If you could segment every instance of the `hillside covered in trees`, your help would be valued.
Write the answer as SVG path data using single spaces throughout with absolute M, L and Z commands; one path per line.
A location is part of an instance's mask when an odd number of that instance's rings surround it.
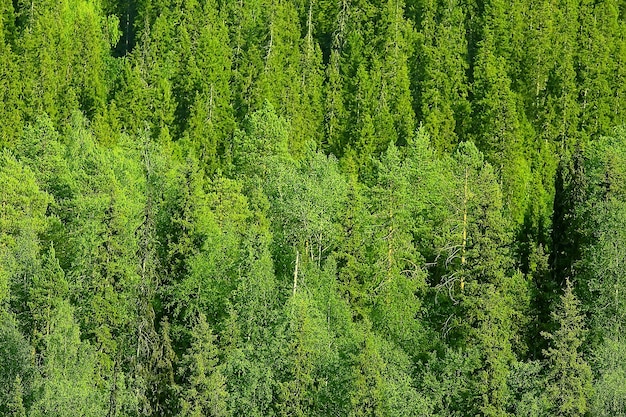
M 617 0 L 0 0 L 0 415 L 16 417 L 130 416 L 378 416 L 511 416 L 626 416 L 626 127 L 626 18 L 626 1 Z

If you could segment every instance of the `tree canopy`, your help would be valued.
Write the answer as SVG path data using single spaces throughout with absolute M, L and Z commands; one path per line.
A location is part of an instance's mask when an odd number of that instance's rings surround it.
M 74 0 L 0 1 L 0 416 L 391 416 L 626 416 L 626 143 L 626 4 L 617 0 L 465 0 Z

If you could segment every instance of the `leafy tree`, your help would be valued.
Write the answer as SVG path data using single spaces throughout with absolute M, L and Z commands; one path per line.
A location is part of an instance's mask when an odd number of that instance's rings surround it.
M 269 224 L 266 216 L 266 200 L 263 195 L 256 194 L 250 198 L 251 207 L 254 207 L 253 219 L 243 244 L 243 255 L 240 266 L 241 273 L 236 281 L 237 286 L 228 299 L 228 315 L 219 326 L 223 329 L 220 338 L 220 350 L 223 354 L 224 373 L 228 394 L 228 409 L 230 413 L 263 416 L 278 408 L 277 369 L 284 360 L 284 342 L 283 287 L 277 278 L 269 246 L 270 242 Z
M 50 197 L 40 190 L 34 175 L 30 169 L 15 158 L 9 151 L 5 150 L 1 156 L 0 174 L 4 185 L 2 193 L 2 210 L 0 220 L 0 224 L 2 232 L 2 243 L 6 245 L 13 244 L 20 233 L 31 231 L 36 233 L 42 230 L 45 225 L 45 212 Z
M 471 408 L 475 405 L 471 400 L 472 393 L 471 374 L 477 363 L 477 358 L 474 351 L 468 351 L 464 352 L 448 347 L 439 356 L 433 351 L 425 362 L 419 386 L 421 392 L 427 399 L 427 415 L 438 416 L 459 416 L 470 415 L 477 412 Z
M 231 292 L 236 288 L 239 268 L 245 256 L 242 247 L 246 238 L 244 230 L 255 227 L 251 223 L 251 213 L 239 182 L 222 178 L 206 184 L 206 194 L 200 190 L 192 191 L 193 195 L 188 197 L 189 201 L 177 203 L 188 205 L 189 212 L 187 222 L 182 224 L 185 234 L 179 238 L 179 245 L 190 245 L 194 247 L 187 253 L 182 253 L 184 266 L 179 275 L 171 277 L 172 281 L 167 287 L 168 308 L 175 317 L 190 330 L 197 314 L 205 314 L 211 325 L 219 325 L 228 314 L 227 301 Z M 171 221 L 178 221 L 176 213 L 170 213 Z M 175 239 L 174 230 L 170 238 Z M 174 188 L 180 191 L 182 187 L 177 186 Z M 171 252 L 178 249 L 171 248 Z
M 428 135 L 418 134 L 418 141 L 410 147 L 407 164 L 412 182 L 419 184 L 414 208 L 417 218 L 416 227 L 429 231 L 422 235 L 418 247 L 431 265 L 429 281 L 436 291 L 433 295 L 436 304 L 430 305 L 427 318 L 451 348 L 446 350 L 452 361 L 458 355 L 467 355 L 472 359 L 464 363 L 463 386 L 446 388 L 446 396 L 435 400 L 435 408 L 451 413 L 479 413 L 487 415 L 507 415 L 508 393 L 506 385 L 511 364 L 515 358 L 514 350 L 524 350 L 524 344 L 517 342 L 524 323 L 514 324 L 514 317 L 523 318 L 528 304 L 528 287 L 522 275 L 512 270 L 512 259 L 507 249 L 511 238 L 507 223 L 502 216 L 502 196 L 495 172 L 472 143 L 461 143 L 453 159 L 443 158 L 439 162 L 428 147 Z M 434 372 L 430 378 L 452 372 L 444 367 Z
M 623 415 L 625 399 L 623 283 L 626 160 L 622 128 L 626 90 L 626 8 L 619 1 L 563 0 L 408 0 L 100 0 L 0 0 L 0 307 L 0 414 L 141 416 L 210 415 L 282 416 L 293 415 L 470 416 Z
M 256 176 L 262 178 L 268 174 L 269 168 L 269 163 L 273 158 L 283 162 L 289 161 L 288 145 L 290 126 L 285 119 L 277 115 L 271 103 L 265 102 L 262 108 L 250 114 L 244 124 L 244 129 L 236 135 L 232 151 L 233 175 L 252 177 Z
M 66 301 L 59 304 L 54 313 L 52 320 L 50 333 L 44 339 L 46 346 L 44 359 L 41 370 L 42 375 L 37 384 L 40 394 L 31 407 L 30 415 L 37 416 L 76 416 L 81 415 L 94 416 L 103 415 L 105 408 L 104 398 L 95 383 L 96 361 L 95 354 L 89 343 L 80 341 L 80 332 L 78 326 L 74 320 L 71 306 Z
M 46 211 L 49 201 L 49 196 L 38 187 L 34 174 L 28 167 L 16 160 L 14 156 L 5 149 L 0 156 L 0 180 L 4 185 L 0 193 L 0 301 L 4 304 L 9 303 L 19 319 L 23 319 L 27 309 L 27 295 L 30 282 L 37 269 L 38 263 L 39 242 L 37 234 L 43 231 L 46 225 Z
M 93 135 L 79 117 L 71 131 L 67 151 L 68 168 L 74 177 L 73 198 L 63 201 L 59 211 L 62 216 L 66 210 L 74 214 L 67 220 L 64 238 L 69 240 L 72 249 L 66 274 L 67 280 L 70 284 L 70 295 L 75 297 L 78 308 L 77 319 L 82 327 L 84 336 L 92 341 L 98 352 L 98 358 L 106 376 L 113 368 L 116 355 L 122 343 L 121 335 L 129 330 L 135 318 L 135 292 L 139 284 L 137 252 L 137 238 L 135 232 L 141 225 L 140 215 L 142 206 L 140 165 L 133 159 L 136 155 L 131 148 L 119 148 L 113 152 L 107 152 L 94 143 Z
M 594 415 L 603 416 L 620 416 L 624 415 L 624 407 L 626 403 L 626 392 L 624 388 L 624 383 L 626 376 L 626 371 L 624 367 L 624 341 L 620 336 L 614 335 L 606 336 L 601 345 L 594 348 L 591 361 L 592 365 L 597 376 L 593 379 L 594 391 L 590 401 L 589 408 Z
M 271 178 L 266 191 L 270 200 L 274 202 L 272 209 L 272 217 L 279 220 L 277 237 L 281 236 L 293 247 L 302 254 L 303 258 L 321 265 L 322 259 L 336 244 L 338 229 L 337 219 L 345 203 L 345 183 L 339 171 L 337 159 L 316 152 L 311 154 L 303 161 L 299 169 L 294 166 L 284 165 L 276 167 L 275 178 Z
M 0 390 L 0 410 L 3 414 L 19 416 L 32 403 L 34 391 L 33 383 L 36 374 L 35 359 L 33 355 L 32 348 L 18 329 L 14 319 L 5 312 L 2 312 L 2 324 L 0 328 L 0 375 L 2 386 Z
M 531 361 L 529 362 L 517 362 L 512 365 L 509 381 L 509 388 L 511 393 L 510 402 L 510 409 L 512 414 L 518 416 L 525 416 L 529 417 L 549 415 L 551 405 L 545 393 L 545 379 L 543 373 L 543 364 L 538 361 Z

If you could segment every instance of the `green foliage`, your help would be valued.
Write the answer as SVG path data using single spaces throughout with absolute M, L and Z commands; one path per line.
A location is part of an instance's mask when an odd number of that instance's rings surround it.
M 66 120 L 76 108 L 92 115 L 104 106 L 107 86 L 105 63 L 108 52 L 108 42 L 103 32 L 104 20 L 97 6 L 91 2 L 79 0 L 78 1 L 44 2 L 35 7 L 30 4 L 20 4 L 20 16 L 25 19 L 20 45 L 21 57 L 20 64 L 33 73 L 24 80 L 24 92 L 28 95 L 27 108 L 30 115 L 45 111 L 56 123 Z
M 420 84 L 414 83 L 413 87 L 418 109 L 417 113 L 432 136 L 436 150 L 451 151 L 458 142 L 458 136 L 465 134 L 468 128 L 466 118 L 470 110 L 470 104 L 467 99 L 469 87 L 467 77 L 469 63 L 467 58 L 468 52 L 468 41 L 465 35 L 466 10 L 457 1 L 448 6 L 435 1 L 429 1 L 421 5 L 419 26 L 417 62 L 415 68 Z
M 2 241 L 4 245 L 14 244 L 17 237 L 23 233 L 41 231 L 45 225 L 45 212 L 50 198 L 39 189 L 33 172 L 21 163 L 8 151 L 4 151 L 0 158 L 0 177 L 3 185 L 1 194 L 2 210 L 0 214 L 0 230 L 2 230 Z
M 0 196 L 0 301 L 3 305 L 10 304 L 15 313 L 21 318 L 26 311 L 27 295 L 33 276 L 36 272 L 38 265 L 39 240 L 37 234 L 42 232 L 46 225 L 45 213 L 50 200 L 48 195 L 38 187 L 34 174 L 28 167 L 16 160 L 10 152 L 6 150 L 0 156 L 0 181 L 3 185 Z
M 626 120 L 626 9 L 619 1 L 553 0 L 343 0 L 101 0 L 0 1 L 0 415 L 215 416 L 470 416 L 623 415 L 626 401 L 624 259 L 626 207 L 626 152 L 623 128 L 615 127 Z
M 0 389 L 0 412 L 6 415 L 20 416 L 24 414 L 24 409 L 33 401 L 33 384 L 36 372 L 32 348 L 16 326 L 15 320 L 6 313 L 2 313 L 2 325 L 0 325 L 0 376 L 2 389 Z
M 550 415 L 550 410 L 551 404 L 548 398 L 545 394 L 545 378 L 542 374 L 543 370 L 542 364 L 536 360 L 529 362 L 518 362 L 513 364 L 508 384 L 511 395 L 509 402 L 511 413 L 516 416 L 536 417 Z
M 598 415 L 621 414 L 624 395 L 620 383 L 624 370 L 620 360 L 623 343 L 621 335 L 624 324 L 624 315 L 626 311 L 623 296 L 619 293 L 625 276 L 620 265 L 624 256 L 621 249 L 624 240 L 622 222 L 624 215 L 624 190 L 622 183 L 626 161 L 622 141 L 623 133 L 620 128 L 613 137 L 603 137 L 594 142 L 586 149 L 584 163 L 584 183 L 586 187 L 574 214 L 576 222 L 581 228 L 580 258 L 576 265 L 576 271 L 580 281 L 578 289 L 589 317 L 590 329 L 589 345 L 590 359 L 597 376 L 594 394 L 591 403 L 592 412 Z
M 568 281 L 565 291 L 561 297 L 560 302 L 553 314 L 553 318 L 559 327 L 552 333 L 543 333 L 550 341 L 550 346 L 545 353 L 547 370 L 546 394 L 551 404 L 551 414 L 557 416 L 583 416 L 587 412 L 592 391 L 592 375 L 590 367 L 583 357 L 580 350 L 585 336 L 585 328 L 583 318 L 579 310 L 580 303 L 572 291 L 572 286 Z
M 208 171 L 215 171 L 219 166 L 219 156 L 227 147 L 235 128 L 231 101 L 230 74 L 232 53 L 229 45 L 228 30 L 216 2 L 205 2 L 187 1 L 182 8 L 182 22 L 176 29 L 179 42 L 175 47 L 179 54 L 180 65 L 174 80 L 174 91 L 180 99 L 177 104 L 176 121 L 184 136 L 188 137 L 190 147 L 196 150 L 196 155 Z
M 324 257 L 336 247 L 339 233 L 338 218 L 346 201 L 346 188 L 345 181 L 339 170 L 337 160 L 318 152 L 311 152 L 299 167 L 286 164 L 274 166 L 272 174 L 268 179 L 266 190 L 269 199 L 274 202 L 271 208 L 271 216 L 278 221 L 275 236 L 283 238 L 286 242 L 301 252 L 305 258 L 320 265 Z
M 38 416 L 76 416 L 81 415 L 94 416 L 103 415 L 105 408 L 105 404 L 102 394 L 95 385 L 96 359 L 95 353 L 89 343 L 80 341 L 80 332 L 78 326 L 74 320 L 71 306 L 66 301 L 59 304 L 55 310 L 51 322 L 50 333 L 44 338 L 45 348 L 45 358 L 41 367 L 42 376 L 37 382 L 38 397 L 32 406 L 29 415 Z
M 412 215 L 414 208 L 410 193 L 410 181 L 400 157 L 399 150 L 392 143 L 379 164 L 376 184 L 370 190 L 370 219 L 372 231 L 368 237 L 371 244 L 372 282 L 366 285 L 373 304 L 372 313 L 373 324 L 382 332 L 411 352 L 410 346 L 419 339 L 420 325 L 418 320 L 421 306 L 418 296 L 425 288 L 425 274 L 420 265 L 422 261 L 413 244 L 410 231 L 415 227 Z
M 593 356 L 592 362 L 598 375 L 594 382 L 594 391 L 590 403 L 590 408 L 592 415 L 603 416 L 620 416 L 624 415 L 624 407 L 626 404 L 626 393 L 623 382 L 626 377 L 626 370 L 624 366 L 624 340 L 619 336 L 606 336 L 601 345 L 596 347 Z
M 218 352 L 214 344 L 215 338 L 204 316 L 201 312 L 197 322 L 194 327 L 191 345 L 189 351 L 183 356 L 181 367 L 188 382 L 181 393 L 181 416 L 209 416 L 220 417 L 228 415 L 226 409 L 228 394 L 225 390 L 225 378 L 221 373 L 217 361 Z
M 265 102 L 263 107 L 249 115 L 244 125 L 246 129 L 236 134 L 232 151 L 232 156 L 235 175 L 252 177 L 256 175 L 262 178 L 268 174 L 269 167 L 268 163 L 276 158 L 282 162 L 289 159 L 288 146 L 290 127 L 285 119 L 277 115 L 271 103 Z
M 14 382 L 13 389 L 14 393 L 13 396 L 8 404 L 8 415 L 12 417 L 26 417 L 26 411 L 24 407 L 23 400 L 23 388 L 21 379 L 18 374 L 15 379 L 15 384 Z
M 68 298 L 69 293 L 67 281 L 56 257 L 52 244 L 50 249 L 45 253 L 42 262 L 41 269 L 33 278 L 28 297 L 28 305 L 30 312 L 30 326 L 32 333 L 32 339 L 34 347 L 41 348 L 39 344 L 44 338 L 50 334 L 50 327 L 52 323 L 52 314 L 61 303 Z

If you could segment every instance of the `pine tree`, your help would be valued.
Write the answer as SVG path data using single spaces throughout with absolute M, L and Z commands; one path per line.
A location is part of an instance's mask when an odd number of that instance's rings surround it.
M 347 115 L 346 117 L 345 98 L 343 92 L 343 80 L 340 70 L 340 53 L 336 50 L 332 50 L 329 63 L 326 67 L 326 77 L 327 79 L 325 91 L 325 123 L 324 128 L 328 150 L 337 156 L 342 156 L 345 151 L 346 140 L 345 137 L 346 123 Z
M 580 227 L 579 233 L 582 238 L 579 249 L 580 258 L 573 268 L 579 281 L 578 289 L 583 309 L 588 312 L 589 334 L 584 349 L 590 353 L 590 360 L 596 377 L 594 381 L 594 394 L 590 403 L 591 412 L 598 415 L 620 415 L 626 398 L 623 386 L 625 369 L 622 360 L 624 345 L 622 333 L 626 311 L 625 300 L 621 290 L 625 277 L 620 265 L 626 255 L 622 250 L 624 237 L 621 226 L 625 214 L 625 195 L 623 184 L 626 156 L 622 142 L 624 132 L 619 129 L 613 137 L 599 139 L 586 149 L 584 155 L 584 173 L 586 189 L 574 209 L 575 221 Z
M 318 375 L 325 359 L 330 356 L 328 351 L 332 338 L 328 331 L 323 315 L 314 304 L 308 286 L 309 279 L 313 274 L 314 268 L 300 266 L 298 272 L 293 278 L 299 282 L 287 304 L 288 312 L 288 324 L 287 335 L 289 339 L 288 350 L 288 357 L 285 362 L 286 380 L 280 384 L 279 393 L 280 397 L 279 408 L 279 415 L 286 416 L 303 416 L 310 415 L 318 406 L 316 402 L 319 390 L 323 390 L 323 378 L 319 378 Z
M 301 90 L 300 109 L 296 126 L 302 126 L 301 133 L 304 137 L 296 141 L 302 143 L 310 140 L 319 146 L 327 140 L 324 135 L 324 71 L 322 51 L 315 36 L 317 23 L 314 14 L 318 7 L 316 0 L 309 0 L 306 10 L 306 17 L 305 34 L 301 40 Z
M 16 41 L 17 35 L 15 25 L 15 18 L 13 6 L 13 2 L 7 0 L 3 0 L 0 4 L 0 72 L 4 75 L 0 81 L 0 99 L 5 104 L 0 111 L 0 116 L 3 121 L 0 131 L 0 146 L 4 146 L 11 147 L 23 124 L 22 113 L 23 102 L 19 94 L 22 87 L 19 78 L 18 56 L 15 52 Z
M 104 25 L 98 9 L 93 3 L 82 0 L 73 0 L 60 2 L 42 2 L 38 4 L 22 5 L 20 12 L 26 19 L 24 24 L 28 30 L 23 31 L 20 47 L 23 68 L 28 68 L 24 82 L 28 113 L 32 117 L 34 112 L 46 112 L 55 123 L 67 120 L 73 111 L 80 109 L 91 117 L 103 107 L 107 90 L 107 84 L 105 76 L 105 63 L 109 47 L 107 38 L 103 31 Z
M 546 102 L 545 113 L 539 117 L 544 140 L 554 141 L 561 152 L 565 149 L 571 150 L 578 139 L 585 136 L 579 129 L 580 105 L 578 101 L 579 89 L 576 79 L 576 67 L 575 56 L 578 26 L 579 0 L 563 0 L 558 3 L 554 18 L 559 29 L 553 41 L 556 62 L 554 67 L 550 72 L 547 87 L 548 96 Z
M 302 31 L 296 10 L 291 2 L 267 1 L 264 6 L 267 31 L 264 41 L 263 67 L 253 92 L 255 102 L 254 109 L 259 108 L 263 101 L 267 100 L 275 106 L 277 113 L 287 118 L 291 125 L 291 133 L 288 144 L 290 152 L 295 155 L 303 155 L 308 139 L 314 135 L 315 130 L 309 130 L 308 123 L 315 120 L 307 120 L 308 113 L 311 108 L 311 104 L 306 102 L 310 92 L 314 94 L 313 89 L 320 88 L 321 80 L 315 74 L 316 61 L 319 62 L 319 56 L 315 56 L 315 47 L 312 38 L 309 38 L 309 51 L 304 51 L 301 46 L 301 36 Z M 307 75 L 303 69 L 302 65 L 306 63 L 308 67 Z

